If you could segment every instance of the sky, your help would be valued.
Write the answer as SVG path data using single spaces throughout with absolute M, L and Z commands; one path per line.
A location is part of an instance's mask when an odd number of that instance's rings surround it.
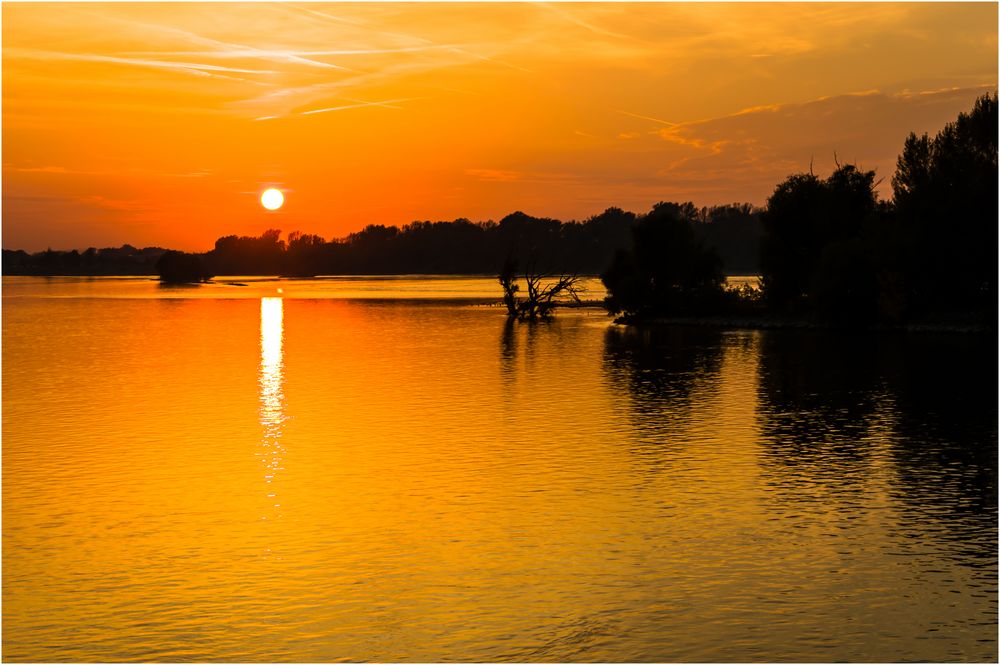
M 8 249 L 40 250 L 133 245 L 205 251 L 223 234 L 257 235 L 270 227 L 340 238 L 369 224 L 401 225 L 416 220 L 498 220 L 512 211 L 578 221 L 614 206 L 642 213 L 659 201 L 692 201 L 699 206 L 747 201 L 761 206 L 779 182 L 796 172 L 830 173 L 838 160 L 877 171 L 880 195 L 889 198 L 895 162 L 909 131 L 935 133 L 997 84 L 997 5 L 993 3 L 716 4 L 712 3 L 401 3 L 180 3 L 2 3 L 2 245 Z M 263 209 L 258 198 L 267 186 L 283 190 L 286 204 L 276 212 Z

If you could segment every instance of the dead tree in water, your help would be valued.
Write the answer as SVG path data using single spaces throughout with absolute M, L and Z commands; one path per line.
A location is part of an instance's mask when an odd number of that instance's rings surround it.
M 540 273 L 531 264 L 524 274 L 527 288 L 527 298 L 522 300 L 517 295 L 520 289 L 517 283 L 517 262 L 508 257 L 497 279 L 504 290 L 503 302 L 511 319 L 528 320 L 549 319 L 552 315 L 552 311 L 561 299 L 569 299 L 579 304 L 580 278 L 576 275 L 561 275 L 557 277 Z

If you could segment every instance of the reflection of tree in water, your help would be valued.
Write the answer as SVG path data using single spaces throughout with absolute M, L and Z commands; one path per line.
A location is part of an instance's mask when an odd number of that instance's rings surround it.
M 578 321 L 565 322 L 559 319 L 520 321 L 508 318 L 503 323 L 499 338 L 499 360 L 500 376 L 505 392 L 505 400 L 509 402 L 529 397 L 532 403 L 526 406 L 541 408 L 541 404 L 534 404 L 538 396 L 531 391 L 538 389 L 537 384 L 549 379 L 558 361 L 566 358 L 566 349 L 579 348 L 578 338 L 582 331 Z
M 516 370 L 517 352 L 517 345 L 516 328 L 517 322 L 513 319 L 507 318 L 503 326 L 500 341 L 500 361 L 501 375 L 507 385 L 513 381 Z
M 888 465 L 885 479 L 890 499 L 903 504 L 899 527 L 925 545 L 930 536 L 995 555 L 996 520 L 997 388 L 995 340 L 966 335 L 859 335 L 814 331 L 767 331 L 761 343 L 758 416 L 760 424 L 762 473 L 786 502 L 850 500 L 865 490 L 878 462 Z M 817 509 L 828 510 L 831 505 L 814 504 Z
M 997 350 L 995 337 L 987 335 L 911 335 L 900 341 L 886 357 L 886 378 L 896 403 L 896 423 L 891 452 L 895 469 L 894 495 L 912 509 L 913 527 L 923 532 L 932 525 L 941 537 L 974 545 L 978 553 L 995 563 L 997 524 Z
M 641 439 L 650 443 L 670 443 L 685 436 L 685 430 L 691 421 L 691 412 L 696 403 L 695 395 L 717 390 L 723 353 L 721 331 L 707 328 L 686 327 L 626 328 L 614 326 L 608 329 L 605 338 L 605 369 L 613 388 L 628 395 L 636 427 Z
M 882 394 L 876 365 L 877 351 L 876 341 L 872 336 L 820 331 L 771 331 L 764 332 L 760 347 L 759 404 L 758 415 L 762 439 L 762 461 L 781 467 L 786 474 L 792 469 L 805 474 L 801 479 L 808 483 L 827 476 L 842 483 L 857 480 L 854 473 L 866 464 L 869 451 L 868 434 Z
M 550 353 L 562 353 L 564 348 L 571 348 L 573 343 L 571 339 L 580 331 L 571 324 L 568 331 L 559 319 L 553 319 L 530 321 L 520 321 L 508 318 L 503 324 L 499 342 L 501 371 L 506 379 L 513 379 L 517 371 L 520 357 L 525 369 L 535 369 L 540 354 L 544 356 Z

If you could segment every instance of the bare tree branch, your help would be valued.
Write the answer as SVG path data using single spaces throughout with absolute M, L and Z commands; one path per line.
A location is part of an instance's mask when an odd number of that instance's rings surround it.
M 526 320 L 549 319 L 555 307 L 563 300 L 568 299 L 579 304 L 581 287 L 579 283 L 581 278 L 576 274 L 561 274 L 552 282 L 545 282 L 553 276 L 537 272 L 533 261 L 529 263 L 524 275 L 527 288 L 527 299 L 521 300 L 516 296 L 519 288 L 515 281 L 517 277 L 517 263 L 509 256 L 499 276 L 498 280 L 504 291 L 503 302 L 511 319 Z

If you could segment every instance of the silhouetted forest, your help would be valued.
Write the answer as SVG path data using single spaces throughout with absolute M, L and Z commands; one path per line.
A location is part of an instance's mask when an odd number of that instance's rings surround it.
M 617 250 L 627 246 L 636 214 L 611 208 L 584 221 L 563 223 L 554 219 L 533 217 L 517 211 L 498 221 L 474 222 L 467 220 L 414 222 L 401 227 L 371 225 L 344 238 L 328 241 L 317 235 L 292 232 L 283 240 L 279 230 L 271 229 L 258 236 L 226 236 L 218 239 L 211 251 L 195 255 L 202 264 L 201 273 L 216 275 L 259 275 L 310 276 L 336 274 L 495 274 L 511 254 L 531 258 L 543 270 L 595 275 L 606 269 Z M 3 273 L 10 275 L 60 275 L 159 274 L 157 263 L 166 250 L 158 248 L 136 249 L 126 244 L 123 248 L 64 252 L 49 250 L 34 254 L 3 250 Z M 697 225 L 696 233 L 722 257 L 724 269 L 730 274 L 755 274 L 761 233 L 761 210 L 744 203 L 691 210 Z
M 30 254 L 22 250 L 2 250 L 2 271 L 5 275 L 157 275 L 156 263 L 167 250 L 157 247 L 139 249 L 127 243 L 119 248 L 109 248 L 97 249 L 92 247 L 82 252 L 77 250 L 67 251 L 57 251 L 50 249 L 38 253 Z
M 215 275 L 496 274 L 511 260 L 534 266 L 535 274 L 600 274 L 608 290 L 607 309 L 629 321 L 667 316 L 752 314 L 790 317 L 844 325 L 953 321 L 995 324 L 997 315 L 997 95 L 979 97 L 973 108 L 933 136 L 912 134 L 906 139 L 892 179 L 893 200 L 878 200 L 876 174 L 845 163 L 824 180 L 811 172 L 791 175 L 777 186 L 762 210 L 745 203 L 699 208 L 690 203 L 659 203 L 642 215 L 613 207 L 583 221 L 565 222 L 515 212 L 498 221 L 421 221 L 398 227 L 371 225 L 344 238 L 331 240 L 295 231 L 282 240 L 280 230 L 271 229 L 258 236 L 219 237 L 212 250 L 199 254 L 136 247 L 41 252 L 3 251 L 4 275 L 109 275 L 160 274 L 165 281 L 200 281 Z M 726 274 L 760 274 L 761 292 L 725 290 Z

